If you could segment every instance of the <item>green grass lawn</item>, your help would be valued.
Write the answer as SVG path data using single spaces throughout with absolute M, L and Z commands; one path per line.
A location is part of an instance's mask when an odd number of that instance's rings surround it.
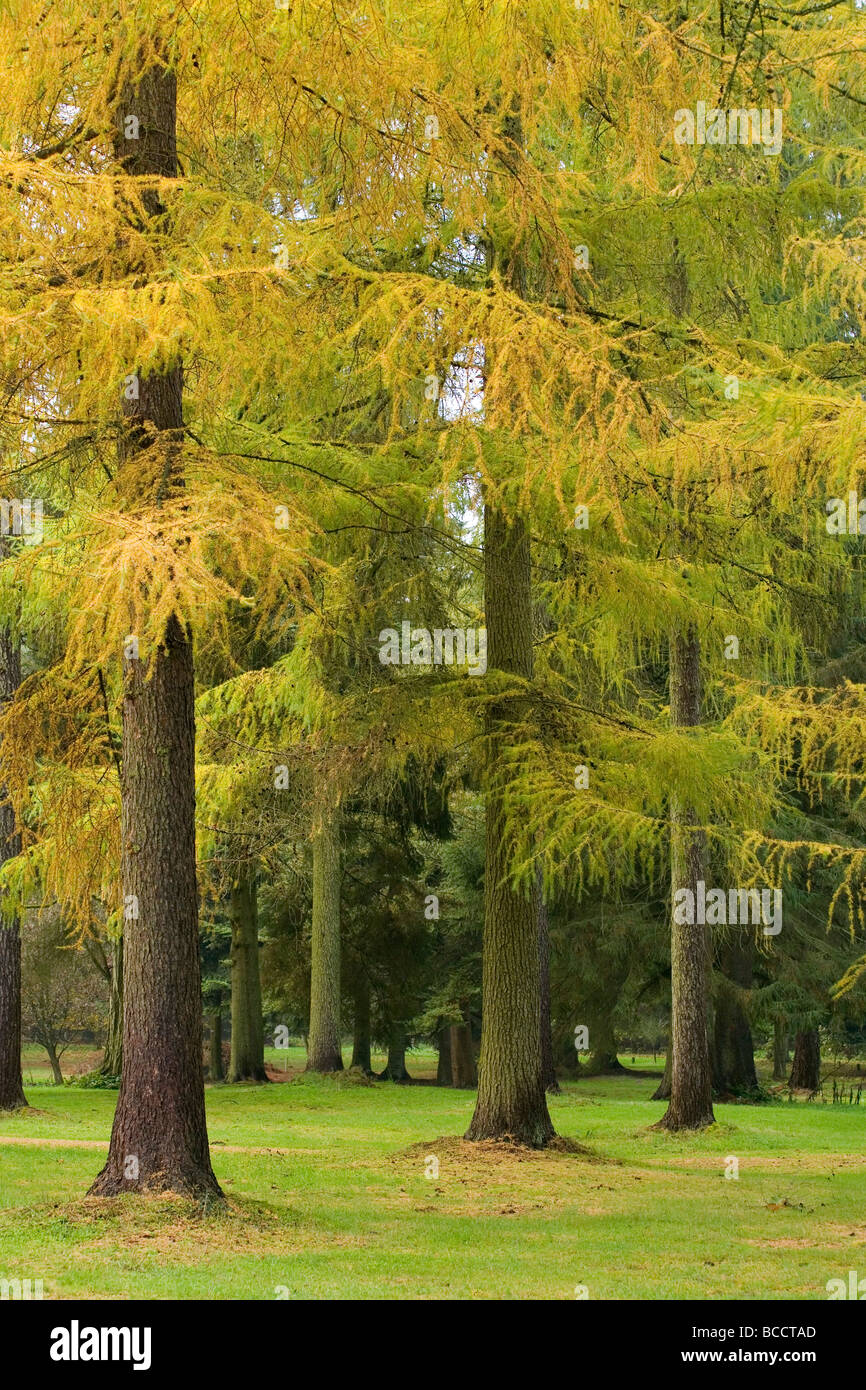
M 230 1203 L 205 1212 L 191 1202 L 169 1199 L 84 1200 L 109 1137 L 116 1092 L 36 1085 L 28 1089 L 32 1111 L 0 1116 L 0 1277 L 43 1279 L 45 1298 L 277 1298 L 473 1298 L 574 1298 L 576 1286 L 585 1285 L 591 1298 L 640 1299 L 827 1299 L 826 1281 L 854 1269 L 866 1277 L 866 1107 L 781 1102 L 757 1106 L 718 1105 L 714 1131 L 680 1139 L 648 1130 L 664 1108 L 651 1100 L 654 1078 L 625 1076 L 569 1084 L 549 1105 L 558 1134 L 585 1146 L 586 1154 L 560 1148 L 537 1154 L 459 1140 L 471 1116 L 475 1094 L 426 1085 L 362 1084 L 301 1076 L 302 1050 L 268 1054 L 291 1078 L 283 1085 L 208 1087 L 207 1099 L 214 1168 Z M 412 1056 L 408 1070 L 420 1079 L 436 1073 L 433 1053 Z M 739 1160 L 739 1178 L 724 1177 L 729 1157 Z

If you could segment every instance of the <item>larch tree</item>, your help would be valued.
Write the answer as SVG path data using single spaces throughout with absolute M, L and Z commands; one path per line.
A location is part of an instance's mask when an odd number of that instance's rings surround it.
M 19 731 L 32 717 L 47 740 L 36 707 L 53 709 L 52 738 L 67 717 L 94 730 L 96 694 L 122 702 L 123 738 L 116 793 L 123 811 L 120 844 L 110 829 L 111 776 L 97 787 L 96 737 L 83 739 L 65 756 L 70 776 L 41 817 L 53 825 L 26 863 L 86 928 L 94 883 L 124 925 L 124 1074 L 108 1165 L 93 1188 L 98 1194 L 166 1188 L 218 1194 L 207 1151 L 202 1080 L 195 841 L 193 639 L 224 637 L 223 610 L 255 583 L 293 598 L 305 523 L 292 526 L 288 545 L 275 525 L 273 447 L 247 448 L 241 464 L 217 421 L 225 405 L 230 423 L 272 369 L 247 347 L 240 372 L 225 380 L 234 339 L 256 340 L 236 290 L 266 319 L 265 341 L 280 344 L 290 295 L 269 235 L 276 203 L 219 186 L 238 141 L 235 108 L 220 112 L 216 132 L 198 121 L 198 109 L 211 110 L 220 72 L 202 72 L 196 28 L 164 4 L 126 11 L 106 44 L 99 19 L 84 12 L 47 16 L 24 4 L 3 25 L 24 20 L 26 69 L 8 116 L 7 168 L 22 197 L 3 229 L 24 277 L 8 283 L 3 311 L 19 326 L 6 343 L 9 361 L 24 360 L 24 301 L 51 300 L 41 350 L 56 420 L 91 466 L 78 471 L 71 575 L 82 587 L 71 603 L 65 659 L 28 691 L 18 709 Z M 289 82 L 300 85 L 339 31 L 286 34 L 283 16 L 270 14 L 271 41 Z M 320 104 L 308 99 L 299 123 L 269 90 L 261 126 L 263 146 L 278 162 L 288 121 L 305 131 L 308 150 L 321 144 Z M 316 276 L 298 264 L 295 287 L 309 302 L 307 340 L 298 358 L 301 377 L 318 328 Z M 260 184 L 276 177 L 291 214 L 305 173 L 302 151 L 296 164 L 257 173 Z M 213 10 L 213 52 L 234 63 L 238 48 L 220 37 L 240 19 Z M 68 846 L 98 808 L 99 825 L 70 862 Z M 31 771 L 19 765 L 19 806 L 38 791 Z M 178 162 L 176 116 L 178 84 L 185 113 Z M 117 468 L 108 467 L 106 439 L 117 444 Z M 254 102 L 271 80 L 262 63 Z M 69 672 L 84 676 L 75 705 Z M 220 342 L 219 361 L 207 361 L 206 347 Z M 238 278 L 228 261 L 237 252 L 244 265 Z
M 107 1163 L 90 1190 L 93 1195 L 110 1196 L 131 1188 L 221 1194 L 210 1164 L 204 1101 L 195 832 L 195 731 L 192 633 L 175 612 L 169 614 L 160 643 L 149 658 L 141 660 L 135 633 L 125 652 L 121 792 L 121 880 L 125 908 L 123 1070 Z M 161 371 L 131 372 L 133 389 L 125 393 L 117 482 L 131 509 L 175 498 L 184 490 L 180 445 L 184 428 L 182 361 Z M 142 73 L 120 89 L 115 155 L 129 186 L 139 181 L 138 207 L 156 226 L 166 215 L 157 184 L 177 177 L 176 76 L 165 59 L 155 62 L 148 53 Z M 129 139 L 130 124 L 137 123 L 137 139 Z M 143 469 L 138 455 L 150 456 Z

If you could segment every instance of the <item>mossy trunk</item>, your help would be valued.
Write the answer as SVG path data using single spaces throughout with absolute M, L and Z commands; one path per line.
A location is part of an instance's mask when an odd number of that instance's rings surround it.
M 126 653 L 122 707 L 121 878 L 125 908 L 123 1070 L 107 1162 L 90 1190 L 94 1196 L 165 1191 L 222 1197 L 210 1161 L 205 1111 L 195 823 L 195 688 L 191 632 L 172 614 L 160 644 L 146 660 Z M 153 506 L 154 497 L 182 494 L 183 367 L 176 365 L 138 379 L 138 397 L 124 402 L 125 422 L 116 483 L 119 499 L 132 510 Z M 127 205 L 138 235 L 148 238 L 150 219 L 162 226 L 165 214 L 155 177 L 176 179 L 176 76 L 166 65 L 154 64 L 120 94 L 115 154 L 127 175 L 141 179 L 141 202 Z M 139 140 L 125 141 L 122 124 L 130 112 L 139 118 Z
M 793 1062 L 789 1084 L 792 1089 L 803 1089 L 813 1092 L 818 1089 L 820 1082 L 820 1039 L 817 1029 L 809 1029 L 796 1032 Z
M 773 1080 L 787 1080 L 789 1055 L 787 1030 L 784 1022 L 777 1019 L 774 1023 L 773 1046 Z
M 226 1078 L 223 1063 L 222 1038 L 223 1032 L 223 1008 L 219 1006 L 210 1011 L 209 1015 L 210 1025 L 209 1048 L 209 1078 L 211 1082 L 221 1082 Z
M 99 1071 L 101 1075 L 108 1077 L 120 1077 L 122 1072 L 123 1008 L 123 937 L 121 936 L 112 942 L 109 982 L 109 1008 L 106 1044 Z
M 369 982 L 362 977 L 355 986 L 354 997 L 353 1051 L 350 1067 L 360 1069 L 368 1076 L 372 1075 L 371 1050 L 371 1032 L 370 993 Z
M 715 1004 L 713 1035 L 713 1074 L 715 1088 L 719 1094 L 752 1095 L 758 1090 L 753 1041 L 749 1019 L 741 993 L 752 988 L 754 943 L 751 936 L 743 932 L 725 942 L 720 952 L 719 965 L 723 978 Z M 733 989 L 726 985 L 725 981 L 731 982 Z
M 21 1068 L 21 947 L 18 918 L 7 914 L 0 918 L 0 1111 L 17 1109 L 27 1106 Z M 20 649 L 9 627 L 0 628 L 0 709 L 5 709 L 21 682 Z M 17 833 L 13 809 L 4 788 L 0 788 L 0 866 L 20 852 L 20 837 Z M 0 541 L 0 560 L 5 556 L 6 544 Z
M 485 706 L 485 729 L 488 763 L 485 818 L 486 830 L 482 983 L 482 1025 L 477 1104 L 466 1138 L 472 1140 L 509 1138 L 532 1147 L 544 1147 L 554 1133 L 547 1107 L 541 1061 L 541 999 L 537 893 L 523 894 L 509 883 L 510 862 L 506 802 L 511 766 L 510 750 L 527 710 L 526 696 L 518 690 Z M 510 522 L 499 508 L 485 505 L 485 612 L 490 672 L 516 677 L 518 685 L 532 678 L 532 623 L 530 541 L 527 520 L 521 517 Z
M 248 869 L 231 888 L 231 1050 L 228 1077 L 228 1083 L 267 1081 L 264 1059 L 264 1036 L 260 974 L 256 878 L 254 871 Z
M 699 1129 L 714 1123 L 708 1025 L 710 962 L 710 935 L 707 926 L 676 919 L 687 914 L 672 911 L 671 946 L 672 995 L 671 1040 L 672 1058 L 671 1093 L 668 1108 L 658 1127 L 673 1131 Z M 695 629 L 673 634 L 670 641 L 670 708 L 674 727 L 696 727 L 701 721 L 700 641 Z M 671 881 L 672 903 L 680 890 L 689 889 L 695 903 L 698 882 L 705 879 L 705 844 L 690 808 L 671 797 Z
M 340 908 L 341 876 L 340 817 L 336 809 L 322 801 L 318 805 L 312 836 L 313 881 L 312 894 L 311 985 L 307 1072 L 330 1073 L 343 1070 L 341 1043 L 341 927 Z

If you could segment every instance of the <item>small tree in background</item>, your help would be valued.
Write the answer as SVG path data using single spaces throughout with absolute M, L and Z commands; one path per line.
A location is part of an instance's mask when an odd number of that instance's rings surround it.
M 78 1035 L 103 1028 L 106 1022 L 105 998 L 99 975 L 88 955 L 79 947 L 71 943 L 59 910 L 54 906 L 39 913 L 27 913 L 22 923 L 22 1021 L 24 1034 L 46 1050 L 55 1084 L 64 1084 L 59 1060 Z

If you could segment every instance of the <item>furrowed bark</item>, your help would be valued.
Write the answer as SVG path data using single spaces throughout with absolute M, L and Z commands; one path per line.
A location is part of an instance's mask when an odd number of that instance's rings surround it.
M 465 1137 L 471 1140 L 506 1139 L 539 1149 L 555 1135 L 547 1107 L 541 1055 L 541 978 L 537 885 L 530 894 L 518 893 L 510 883 L 506 804 L 509 746 L 528 709 L 526 698 L 519 695 L 486 704 L 484 722 L 488 772 L 485 808 L 485 876 L 482 976 L 482 1029 L 476 1109 Z M 488 669 L 529 683 L 533 674 L 533 618 L 531 556 L 529 517 L 522 512 L 509 517 L 501 506 L 488 501 L 484 509 L 485 614 L 488 643 Z M 488 239 L 486 257 L 491 270 L 497 261 L 504 281 L 518 298 L 527 299 L 528 280 L 525 257 L 510 247 L 498 247 Z M 524 137 L 520 99 L 514 94 L 508 110 L 502 113 L 501 138 L 509 152 L 506 163 L 523 159 Z
M 555 1133 L 547 1109 L 541 1066 L 541 995 L 536 893 L 520 894 L 509 881 L 504 785 L 509 739 L 526 706 L 519 696 L 486 706 L 485 729 L 490 766 L 495 770 L 487 789 L 482 988 L 482 1028 L 477 1104 L 466 1138 L 472 1140 L 509 1138 L 532 1147 L 543 1147 Z M 485 604 L 489 668 L 527 680 L 532 677 L 532 627 L 530 541 L 526 518 L 518 517 L 510 521 L 498 507 L 485 505 Z
M 107 1162 L 90 1190 L 93 1196 L 170 1191 L 191 1195 L 222 1196 L 211 1166 L 205 1117 L 195 836 L 195 762 L 194 677 L 191 635 L 174 615 L 168 620 L 163 640 L 149 660 L 127 659 L 124 664 L 121 799 L 122 881 L 125 906 L 123 1072 Z M 121 451 L 118 486 L 131 505 L 149 505 L 183 486 L 180 446 L 183 432 L 182 366 L 139 377 L 137 399 L 125 401 L 126 429 Z M 167 67 L 157 63 L 121 95 L 115 153 L 127 174 L 143 178 L 141 202 L 146 219 L 158 219 L 165 213 L 150 177 L 176 178 L 176 78 Z M 122 123 L 129 113 L 139 118 L 139 139 L 126 142 Z
M 703 1128 L 714 1123 L 708 1025 L 710 958 L 710 930 L 701 924 L 678 923 L 672 911 L 671 965 L 672 987 L 671 1047 L 672 1051 L 671 1093 L 668 1109 L 657 1127 L 674 1131 Z M 701 721 L 700 641 L 694 628 L 670 637 L 670 704 L 672 724 L 678 727 L 695 727 Z M 698 881 L 705 879 L 705 844 L 690 809 L 671 797 L 671 881 L 672 903 L 678 890 L 689 888 L 695 898 Z

